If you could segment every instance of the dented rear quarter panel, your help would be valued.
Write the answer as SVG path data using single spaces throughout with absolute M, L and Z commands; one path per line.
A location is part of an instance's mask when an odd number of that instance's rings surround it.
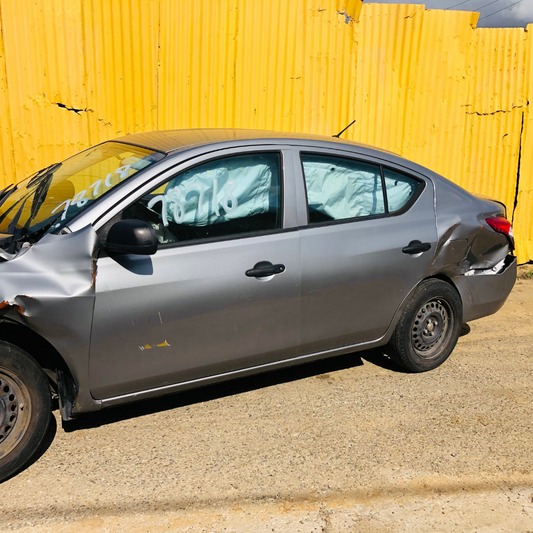
M 515 257 L 510 255 L 512 251 L 507 237 L 492 230 L 484 219 L 495 216 L 506 216 L 506 207 L 499 202 L 471 194 L 460 187 L 438 175 L 433 175 L 436 188 L 436 215 L 438 242 L 434 260 L 430 273 L 433 276 L 445 276 L 450 279 L 460 293 L 463 304 L 463 321 L 468 322 L 497 312 L 504 304 L 516 281 L 517 261 Z M 490 271 L 505 260 L 503 268 L 496 272 Z
M 478 198 L 451 182 L 437 175 L 432 176 L 436 189 L 435 202 L 438 242 L 431 274 L 441 273 L 451 277 L 464 274 L 473 269 L 490 269 L 507 256 L 510 250 L 509 243 L 506 237 L 493 231 L 484 220 L 492 216 L 505 215 L 505 208 L 499 203 Z

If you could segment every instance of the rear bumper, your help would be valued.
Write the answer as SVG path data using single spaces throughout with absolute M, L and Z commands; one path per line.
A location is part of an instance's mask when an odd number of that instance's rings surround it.
M 503 305 L 507 299 L 516 281 L 517 271 L 517 260 L 515 256 L 510 255 L 505 258 L 505 265 L 502 271 L 498 274 L 494 274 L 463 276 L 454 277 L 453 280 L 461 296 L 463 304 L 463 322 L 467 322 L 490 315 L 498 311 Z

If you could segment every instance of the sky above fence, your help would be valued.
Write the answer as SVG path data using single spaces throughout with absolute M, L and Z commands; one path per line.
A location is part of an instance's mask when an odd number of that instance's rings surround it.
M 476 11 L 480 13 L 480 19 L 478 23 L 478 27 L 524 27 L 528 24 L 533 22 L 533 0 L 425 0 L 365 0 L 365 3 L 424 4 L 427 9 L 449 9 L 471 11 Z

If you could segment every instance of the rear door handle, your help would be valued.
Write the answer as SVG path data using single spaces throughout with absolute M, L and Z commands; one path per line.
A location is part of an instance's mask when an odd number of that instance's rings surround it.
M 252 269 L 246 271 L 245 273 L 247 277 L 253 277 L 257 278 L 266 277 L 277 274 L 279 274 L 285 271 L 285 266 L 282 264 L 278 264 L 274 265 L 270 262 L 266 261 L 261 261 L 256 264 Z
M 416 254 L 421 253 L 427 251 L 431 249 L 431 243 L 423 243 L 417 240 L 409 242 L 409 245 L 403 248 L 401 252 L 408 254 Z

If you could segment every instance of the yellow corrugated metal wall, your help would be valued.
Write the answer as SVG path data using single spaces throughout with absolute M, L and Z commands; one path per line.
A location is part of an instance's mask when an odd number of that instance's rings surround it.
M 468 189 L 504 200 L 514 221 L 521 263 L 533 259 L 533 118 L 528 110 L 533 88 L 533 40 L 530 32 L 519 29 L 476 29 L 477 13 L 427 10 L 421 5 L 364 4 L 359 0 L 85 0 L 0 0 L 0 184 L 7 184 L 93 144 L 127 133 L 161 129 L 207 127 L 242 127 L 334 134 L 356 118 L 344 137 L 395 151 L 440 173 Z
M 514 213 L 514 227 L 517 239 L 519 261 L 533 260 L 533 115 L 530 108 L 529 103 L 533 101 L 533 36 L 529 33 L 530 37 L 527 41 L 526 52 L 527 57 L 525 77 L 525 94 L 523 114 L 523 139 L 520 152 L 520 178 L 517 186 L 518 192 L 516 200 L 516 209 Z M 529 25 L 528 32 L 533 31 L 533 26 Z

